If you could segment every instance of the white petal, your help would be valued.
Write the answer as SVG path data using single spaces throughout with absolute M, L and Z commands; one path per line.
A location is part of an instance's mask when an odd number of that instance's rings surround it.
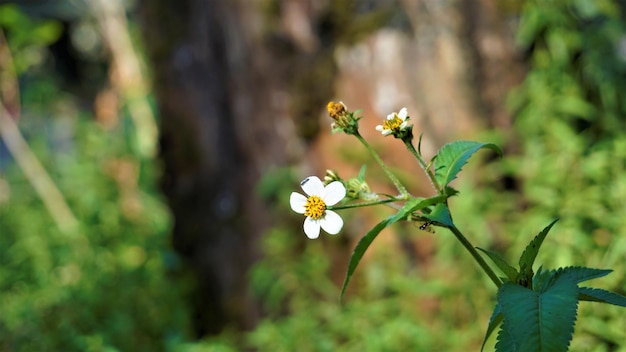
M 324 185 L 323 183 L 318 177 L 314 176 L 310 176 L 310 177 L 305 178 L 300 184 L 305 193 L 310 196 L 315 195 L 319 196 L 322 195 L 324 189 Z
M 398 116 L 402 121 L 406 120 L 407 116 L 408 116 L 408 112 L 406 107 L 404 107 L 398 112 Z
M 330 210 L 326 210 L 324 218 L 322 218 L 321 223 L 321 227 L 328 233 L 332 235 L 339 233 L 343 226 L 343 221 L 341 217 L 335 212 Z
M 303 195 L 295 192 L 292 192 L 290 198 L 290 205 L 293 211 L 300 214 L 304 214 L 305 210 L 304 204 L 305 206 L 307 199 L 308 198 Z
M 388 114 L 386 119 L 389 120 L 393 120 L 395 116 L 396 113 L 394 112 L 395 113 Z
M 375 129 L 378 131 L 382 132 L 384 129 L 385 128 L 381 125 L 377 125 Z
M 398 127 L 402 130 L 406 128 L 408 124 L 408 121 L 405 121 Z
M 320 229 L 320 222 L 319 220 L 315 220 L 309 217 L 307 217 L 304 222 L 304 231 L 306 235 L 309 239 L 315 239 L 319 237 Z
M 381 132 L 384 136 L 386 136 L 392 133 L 392 131 L 390 130 L 385 130 Z
M 325 204 L 331 206 L 339 202 L 345 197 L 346 193 L 346 189 L 344 185 L 339 181 L 334 181 L 329 184 L 325 187 L 323 195 L 321 197 Z

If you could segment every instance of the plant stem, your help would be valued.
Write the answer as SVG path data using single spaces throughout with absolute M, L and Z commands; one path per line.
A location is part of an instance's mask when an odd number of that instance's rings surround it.
M 327 208 L 330 210 L 336 210 L 352 208 L 362 207 L 374 205 L 384 204 L 399 201 L 404 199 L 399 199 L 391 198 L 393 199 L 376 200 L 350 204 L 337 206 L 328 206 Z
M 401 195 L 404 200 L 408 199 L 410 195 L 406 188 L 402 185 L 398 178 L 394 175 L 384 163 L 380 157 L 375 151 L 359 133 L 356 133 L 355 136 L 367 149 L 392 182 Z
M 447 227 L 470 253 L 478 263 L 484 271 L 490 278 L 498 288 L 502 285 L 502 281 L 500 279 L 484 260 L 477 251 L 467 239 L 455 226 L 450 226 L 452 227 Z
M 408 149 L 414 156 L 418 161 L 419 164 L 426 173 L 430 179 L 433 186 L 437 192 L 441 194 L 441 190 L 433 172 L 428 166 L 421 155 L 415 148 L 411 142 L 412 141 L 404 140 L 403 141 Z

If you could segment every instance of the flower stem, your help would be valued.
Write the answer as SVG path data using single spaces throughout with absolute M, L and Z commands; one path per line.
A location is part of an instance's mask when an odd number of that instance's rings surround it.
M 433 186 L 437 192 L 441 194 L 441 190 L 433 172 L 426 163 L 420 153 L 419 154 L 411 142 L 411 141 L 407 140 L 403 140 L 403 141 L 408 149 L 414 156 L 418 161 L 419 164 L 426 173 L 430 179 Z
M 461 232 L 454 226 L 450 226 L 452 227 L 447 227 L 470 253 L 478 263 L 484 271 L 494 283 L 498 288 L 502 285 L 502 281 L 488 265 L 478 252 Z
M 398 178 L 394 175 L 384 163 L 380 157 L 361 135 L 357 132 L 355 136 L 367 149 L 383 170 L 392 182 L 396 188 L 400 193 L 403 199 L 407 199 L 410 195 L 406 188 L 402 185 Z
M 336 210 L 361 207 L 376 205 L 389 203 L 398 201 L 403 199 L 398 199 L 392 198 L 390 199 L 378 200 L 363 202 L 356 203 L 344 205 L 334 206 L 328 206 L 327 209 L 332 210 Z

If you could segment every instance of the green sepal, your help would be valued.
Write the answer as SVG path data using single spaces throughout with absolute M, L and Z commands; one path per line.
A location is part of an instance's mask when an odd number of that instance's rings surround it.
M 364 181 L 366 169 L 367 167 L 366 163 L 365 165 L 364 163 L 360 169 L 357 179 L 360 181 Z

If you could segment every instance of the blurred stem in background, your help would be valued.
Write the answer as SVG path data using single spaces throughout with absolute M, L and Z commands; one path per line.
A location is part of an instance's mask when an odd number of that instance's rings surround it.
M 142 72 L 142 65 L 136 52 L 129 34 L 128 25 L 124 7 L 119 0 L 90 0 L 89 4 L 93 10 L 92 14 L 98 22 L 105 42 L 110 52 L 112 64 L 110 71 L 110 81 L 120 93 L 127 105 L 129 113 L 136 128 L 137 146 L 139 154 L 142 158 L 151 158 L 155 156 L 158 131 L 154 115 L 148 100 L 148 84 Z
M 78 226 L 78 221 L 67 204 L 63 196 L 24 139 L 13 119 L 17 119 L 17 116 L 11 116 L 4 103 L 6 90 L 4 88 L 0 100 L 0 135 L 8 149 L 26 177 L 41 199 L 61 232 L 67 235 L 74 234 Z M 12 66 L 12 60 L 10 50 L 4 38 L 4 34 L 0 30 L 0 57 L 2 75 L 0 81 L 0 87 L 12 87 L 11 90 L 16 90 L 12 97 L 18 97 L 19 87 Z M 19 115 L 19 98 L 12 102 L 13 109 Z

